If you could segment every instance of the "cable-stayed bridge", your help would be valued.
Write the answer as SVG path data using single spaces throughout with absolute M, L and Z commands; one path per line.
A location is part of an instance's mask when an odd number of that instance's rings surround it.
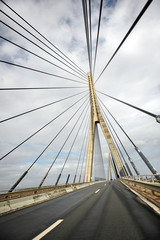
M 149 31 L 145 26 L 144 21 L 155 32 L 154 17 L 157 24 L 156 16 L 158 3 L 150 1 L 138 2 L 129 6 L 123 1 L 90 1 L 82 0 L 82 2 L 71 1 L 60 3 L 48 1 L 48 3 L 31 1 L 13 3 L 9 1 L 1 1 L 1 89 L 1 103 L 2 111 L 0 123 L 2 132 L 1 151 L 1 210 L 5 213 L 37 203 L 54 198 L 53 200 L 1 217 L 3 239 L 115 239 L 156 239 L 160 235 L 158 214 L 160 205 L 159 196 L 160 167 L 159 163 L 158 134 L 160 119 L 156 104 L 158 93 L 158 74 L 157 53 L 146 59 L 151 53 L 150 47 L 156 47 Z M 151 46 L 141 42 L 141 35 L 144 31 L 144 36 L 150 35 Z M 110 33 L 111 27 L 119 33 L 114 37 Z M 150 16 L 154 16 L 153 20 L 149 22 Z M 122 25 L 123 32 L 118 31 Z M 150 98 L 147 104 L 143 103 Z M 118 28 L 114 27 L 119 22 Z M 128 19 L 129 23 L 124 24 Z M 110 55 L 106 60 L 106 55 Z

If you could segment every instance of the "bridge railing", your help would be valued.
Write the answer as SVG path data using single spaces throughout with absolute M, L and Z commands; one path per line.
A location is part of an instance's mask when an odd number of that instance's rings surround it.
M 121 178 L 120 181 L 131 188 L 132 189 L 137 192 L 142 196 L 146 198 L 148 200 L 153 203 L 160 208 L 160 184 L 156 178 L 154 177 L 156 176 L 160 176 L 160 174 L 155 174 L 153 175 L 142 175 L 129 177 Z
M 148 175 L 142 175 L 128 176 L 124 178 L 127 179 L 125 178 L 135 180 L 149 182 L 158 183 L 158 181 L 156 177 L 159 176 L 160 178 L 160 174 L 152 174 Z
M 0 202 L 2 202 L 15 199 L 27 197 L 36 195 L 40 194 L 49 193 L 51 192 L 58 195 L 59 196 L 64 194 L 64 192 L 68 192 L 70 191 L 69 189 L 71 188 L 75 190 L 79 189 L 86 186 L 86 187 L 90 185 L 95 184 L 102 181 L 94 181 L 92 182 L 84 183 L 84 182 L 64 185 L 50 186 L 45 186 L 40 188 L 36 188 L 38 187 L 24 189 L 16 190 L 12 192 L 8 192 L 0 194 Z
M 11 192 L 8 192 L 0 194 L 0 202 L 9 200 L 14 199 L 25 197 L 38 194 L 46 193 L 52 191 L 59 191 L 65 189 L 63 188 L 68 188 L 72 186 L 81 185 L 84 183 L 79 183 L 77 184 L 60 185 L 56 186 L 47 186 L 39 188 L 36 187 L 34 188 L 23 189 Z

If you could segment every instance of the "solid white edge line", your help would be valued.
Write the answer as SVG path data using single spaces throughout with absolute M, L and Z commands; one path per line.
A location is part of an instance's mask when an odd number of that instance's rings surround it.
M 39 240 L 52 230 L 61 223 L 64 219 L 61 219 L 57 221 L 45 230 L 37 236 L 31 240 Z
M 99 192 L 100 190 L 99 188 L 95 193 L 95 194 Z
M 134 193 L 143 201 L 148 205 L 157 213 L 160 215 L 160 208 L 158 207 L 154 204 L 141 195 L 126 184 L 122 182 L 120 183 L 122 183 Z

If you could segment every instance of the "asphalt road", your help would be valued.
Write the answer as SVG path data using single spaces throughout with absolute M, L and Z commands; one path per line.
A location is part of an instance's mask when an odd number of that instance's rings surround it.
M 92 239 L 97 240 L 105 239 L 110 240 L 148 240 L 153 239 L 157 240 L 160 239 L 160 217 L 157 215 L 134 194 L 127 189 L 124 185 L 117 181 L 111 181 L 113 182 L 99 183 L 91 186 L 65 195 L 49 201 L 0 217 L 0 240 L 29 240 L 33 239 L 44 231 L 45 236 L 41 238 L 44 240 L 61 240 L 65 239 L 69 240 L 84 239 L 88 240 Z M 49 228 L 49 227 L 53 228 L 47 233 L 45 230 Z

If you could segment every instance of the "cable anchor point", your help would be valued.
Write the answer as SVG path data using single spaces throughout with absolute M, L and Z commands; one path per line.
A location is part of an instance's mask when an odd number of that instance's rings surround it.
M 156 118 L 156 120 L 159 124 L 160 122 L 160 115 L 157 115 Z

